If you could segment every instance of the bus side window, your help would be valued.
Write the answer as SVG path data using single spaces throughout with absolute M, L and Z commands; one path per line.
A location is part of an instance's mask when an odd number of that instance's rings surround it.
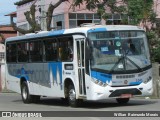
M 8 44 L 7 42 L 7 49 L 6 47 L 7 57 L 6 55 L 7 59 L 7 62 L 17 62 L 17 56 L 16 58 L 17 54 L 17 44 L 15 43 Z
M 59 50 L 58 48 L 59 55 L 58 53 L 59 57 L 59 60 L 62 61 L 72 61 L 73 59 L 73 38 L 69 37 L 61 37 L 63 38 L 59 38 Z
M 42 42 L 40 41 L 32 41 L 34 42 L 30 42 L 29 47 L 30 45 L 30 61 L 34 62 L 38 62 L 43 60 L 43 51 Z
M 57 61 L 57 40 L 53 38 L 51 39 L 49 39 L 44 41 L 45 49 L 45 57 L 46 61 Z
M 22 43 L 18 43 L 17 46 L 18 58 L 18 62 L 28 62 L 28 57 L 27 44 L 29 43 L 25 42 L 20 42 Z

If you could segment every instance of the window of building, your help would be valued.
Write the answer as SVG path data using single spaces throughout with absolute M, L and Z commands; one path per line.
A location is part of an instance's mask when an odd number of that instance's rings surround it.
M 63 29 L 62 28 L 62 21 L 58 21 L 57 23 L 56 21 L 57 30 Z
M 4 58 L 4 52 L 0 52 L 0 60 L 1 62 Z
M 77 14 L 73 13 L 70 13 L 69 15 L 69 19 L 76 19 L 77 18 Z
M 100 21 L 100 16 L 97 14 L 93 14 L 94 19 L 99 19 Z
M 74 28 L 81 25 L 81 24 L 86 23 L 100 23 L 100 16 L 99 18 L 98 14 L 93 13 L 95 14 L 91 13 L 69 13 L 69 28 Z
M 86 14 L 86 19 L 92 20 L 93 18 L 93 14 Z
M 85 18 L 85 14 L 81 13 L 77 14 L 77 19 L 80 19 L 84 20 Z
M 123 24 L 122 21 L 123 20 L 127 20 L 128 22 L 128 18 L 129 19 L 127 15 L 123 14 L 112 14 L 108 15 L 108 18 L 106 22 L 107 25 L 113 24 L 114 25 Z
M 64 15 L 65 14 L 63 14 L 59 15 L 53 16 L 53 27 L 57 30 L 64 29 L 65 28 Z

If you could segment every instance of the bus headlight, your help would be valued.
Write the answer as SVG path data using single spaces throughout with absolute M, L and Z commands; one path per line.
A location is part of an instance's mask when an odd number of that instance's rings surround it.
M 94 78 L 92 78 L 92 80 L 94 83 L 103 87 L 106 87 L 108 84 Z
M 146 84 L 153 79 L 152 78 L 151 76 L 150 76 L 145 80 L 142 82 Z

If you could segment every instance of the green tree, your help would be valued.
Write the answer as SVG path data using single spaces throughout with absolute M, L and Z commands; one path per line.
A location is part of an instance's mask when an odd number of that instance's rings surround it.
M 78 6 L 80 6 L 82 4 L 86 4 L 87 9 L 91 10 L 96 9 L 98 14 L 99 14 L 101 18 L 105 19 L 107 21 L 109 14 L 114 14 L 116 13 L 126 15 L 130 17 L 130 18 L 129 22 L 127 17 L 123 19 L 122 18 L 122 23 L 127 23 L 135 25 L 139 24 L 140 22 L 143 23 L 144 26 L 147 30 L 147 23 L 149 22 L 153 22 L 153 17 L 154 19 L 156 15 L 153 10 L 153 0 L 74 0 L 73 4 L 72 5 L 73 7 Z M 107 11 L 108 9 L 109 11 L 109 12 Z
M 130 22 L 128 23 L 136 25 L 140 23 L 142 23 L 145 29 L 148 30 L 148 28 L 147 23 L 149 22 L 153 23 L 151 22 L 155 22 L 153 20 L 154 17 L 155 19 L 156 15 L 154 12 L 153 7 L 153 2 L 155 1 L 151 0 L 125 0 L 125 2 L 127 6 L 127 12 L 129 17 L 130 15 Z
M 128 19 L 122 19 L 122 24 L 129 24 L 136 25 L 141 24 L 146 31 L 148 39 L 149 39 L 149 44 L 151 52 L 151 55 L 152 61 L 157 62 L 159 62 L 160 60 L 160 20 L 156 20 L 156 16 L 157 16 L 153 9 L 153 3 L 157 1 L 151 0 L 117 0 L 120 2 L 118 2 L 115 0 L 101 0 L 101 2 L 100 2 L 97 0 L 74 0 L 75 2 L 73 6 L 77 6 L 85 2 L 88 9 L 91 10 L 96 8 L 97 10 L 97 12 L 101 17 L 102 18 L 106 20 L 108 19 L 108 13 L 106 13 L 106 9 L 110 8 L 110 13 L 113 14 L 117 13 L 122 14 L 127 14 L 125 15 L 129 16 L 129 22 Z M 118 6 L 116 6 L 120 3 L 122 5 Z M 156 28 L 155 26 L 156 23 Z
M 81 4 L 86 4 L 86 8 L 89 10 L 97 10 L 97 12 L 101 19 L 103 19 L 107 21 L 107 20 L 109 16 L 109 15 L 113 14 L 118 13 L 120 14 L 125 12 L 126 10 L 126 6 L 124 4 L 124 0 L 119 1 L 115 0 L 74 0 L 73 5 L 72 3 L 72 8 L 79 6 L 79 8 Z

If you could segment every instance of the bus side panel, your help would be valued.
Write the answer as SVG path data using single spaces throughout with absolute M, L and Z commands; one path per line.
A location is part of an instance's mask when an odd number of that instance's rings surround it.
M 36 63 L 18 64 L 11 64 L 7 65 L 6 70 L 7 70 L 6 74 L 7 86 L 8 89 L 14 91 L 18 93 L 21 93 L 20 86 L 20 78 L 22 78 L 22 77 L 27 81 L 30 93 L 30 94 L 35 95 L 40 95 L 56 97 L 64 97 L 63 85 L 62 76 L 62 63 L 60 62 L 55 62 L 51 63 Z
M 16 76 L 17 72 L 16 65 L 12 64 L 8 64 L 8 66 L 7 64 L 5 70 L 6 68 L 6 78 L 5 76 L 6 80 L 6 85 L 7 89 L 18 93 L 21 93 L 20 86 L 20 78 L 19 78 Z
M 48 87 L 43 85 L 40 85 L 40 88 L 42 92 L 42 95 L 54 97 L 64 97 L 64 95 L 62 83 L 62 63 L 60 62 L 51 62 L 49 63 L 44 63 L 44 76 L 43 74 L 44 78 L 43 81 L 46 82 L 47 86 L 48 84 Z

